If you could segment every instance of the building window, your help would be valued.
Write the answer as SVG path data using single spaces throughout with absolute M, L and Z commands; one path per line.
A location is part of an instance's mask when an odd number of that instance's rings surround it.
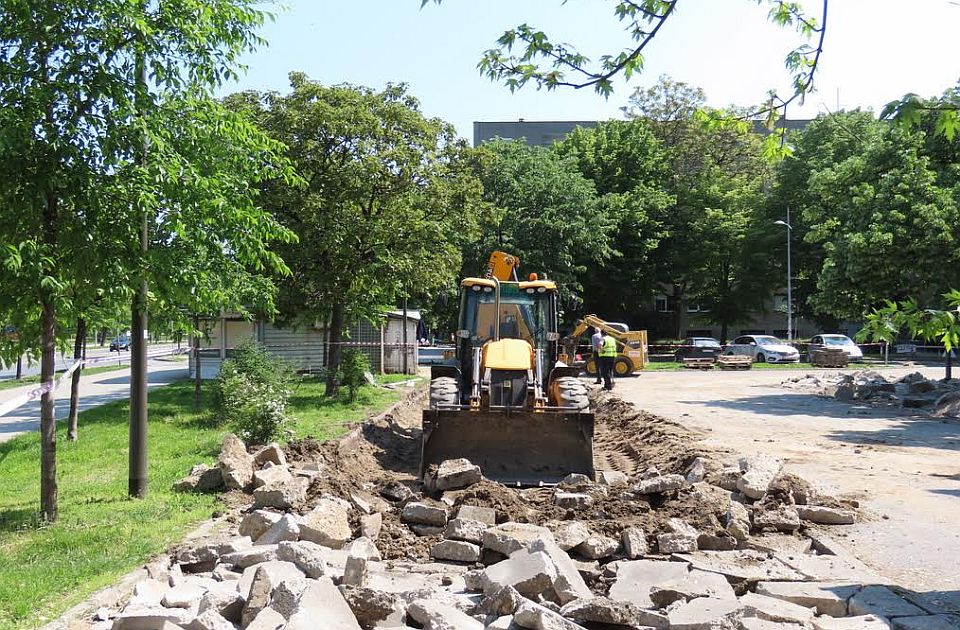
M 687 308 L 687 313 L 702 313 L 709 312 L 709 309 L 705 307 L 699 302 L 689 302 Z
M 657 312 L 672 312 L 672 310 L 669 306 L 669 301 L 666 295 L 658 295 L 655 299 L 655 308 Z
M 740 336 L 747 335 L 762 335 L 766 334 L 766 329 L 740 329 Z

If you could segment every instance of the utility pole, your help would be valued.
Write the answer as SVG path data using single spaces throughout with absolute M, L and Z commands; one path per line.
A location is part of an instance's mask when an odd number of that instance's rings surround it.
M 787 337 L 788 343 L 792 343 L 793 337 L 792 298 L 792 274 L 791 251 L 791 244 L 792 226 L 790 223 L 790 213 L 789 206 L 786 207 L 786 221 L 778 220 L 773 223 L 776 225 L 781 225 L 786 228 L 787 260 L 786 270 L 787 272 L 787 302 L 786 306 L 787 314 Z
M 128 493 L 131 498 L 146 498 L 148 483 L 147 456 L 147 353 L 146 348 L 148 295 L 147 272 L 147 257 L 149 241 L 149 212 L 144 207 L 140 230 L 141 265 L 139 285 L 132 301 L 131 352 L 131 377 L 130 402 Z M 147 88 L 147 74 L 145 53 L 141 48 L 136 51 L 136 97 L 140 105 L 141 115 L 145 113 L 145 96 Z M 138 157 L 140 164 L 145 165 L 148 138 L 144 135 Z M 141 4 L 146 15 L 147 0 Z

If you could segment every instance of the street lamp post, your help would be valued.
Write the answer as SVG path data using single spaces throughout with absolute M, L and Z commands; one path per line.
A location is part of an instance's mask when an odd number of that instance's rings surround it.
M 791 239 L 792 227 L 790 223 L 790 215 L 789 206 L 786 209 L 786 221 L 780 220 L 775 221 L 774 224 L 786 227 L 787 261 L 787 337 L 788 343 L 793 341 L 792 302 L 792 280 L 791 257 Z

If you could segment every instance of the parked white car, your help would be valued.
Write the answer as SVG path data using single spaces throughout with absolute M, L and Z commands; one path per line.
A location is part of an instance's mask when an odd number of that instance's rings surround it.
M 845 335 L 839 334 L 823 334 L 812 337 L 808 349 L 811 352 L 823 348 L 841 348 L 847 355 L 850 362 L 863 362 L 863 354 L 861 350 L 852 339 Z
M 750 356 L 754 362 L 784 363 L 789 362 L 799 362 L 800 357 L 798 349 L 784 343 L 776 337 L 765 335 L 745 335 L 737 338 L 723 350 L 723 355 L 733 355 Z

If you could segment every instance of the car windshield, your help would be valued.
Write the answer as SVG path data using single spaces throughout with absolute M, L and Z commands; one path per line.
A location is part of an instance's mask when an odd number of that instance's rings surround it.
M 824 344 L 828 345 L 845 346 L 849 345 L 853 345 L 852 340 L 845 336 L 823 336 Z
M 713 339 L 693 339 L 693 346 L 704 347 L 720 347 L 719 342 Z
M 754 338 L 758 345 L 781 345 L 783 342 L 777 338 L 772 336 L 755 336 Z

